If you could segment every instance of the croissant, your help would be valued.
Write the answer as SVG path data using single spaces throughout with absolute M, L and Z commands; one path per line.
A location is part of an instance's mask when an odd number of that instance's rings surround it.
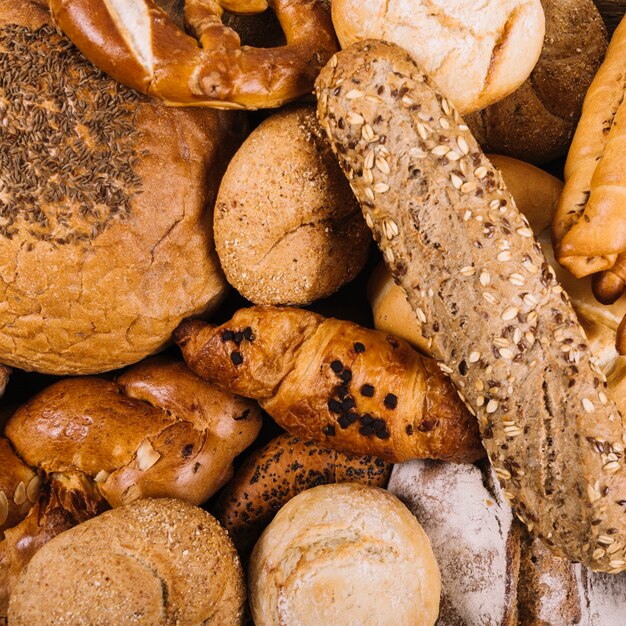
M 483 456 L 476 422 L 448 380 L 432 360 L 421 356 L 404 341 L 381 332 L 363 328 L 351 322 L 329 319 L 303 309 L 272 307 L 253 307 L 238 311 L 229 323 L 216 327 L 197 320 L 185 320 L 174 333 L 190 370 L 221 388 L 256 400 L 279 425 L 292 435 L 321 443 L 325 447 L 359 455 L 373 455 L 393 463 L 425 457 L 461 462 L 471 462 Z
M 568 156 L 565 168 L 566 183 L 553 223 L 553 234 L 556 244 L 558 261 L 578 278 L 609 269 L 614 265 L 619 254 L 626 251 L 626 222 L 623 209 L 626 199 L 626 103 L 624 98 L 626 87 L 626 19 L 623 19 L 614 34 L 604 60 L 585 97 L 582 114 Z

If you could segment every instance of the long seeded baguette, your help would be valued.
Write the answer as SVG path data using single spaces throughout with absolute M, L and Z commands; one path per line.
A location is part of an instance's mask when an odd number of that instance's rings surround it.
M 584 333 L 526 221 L 518 211 L 497 170 L 488 161 L 459 115 L 407 53 L 395 45 L 370 40 L 356 44 L 333 57 L 317 79 L 318 114 L 393 274 L 405 290 L 417 316 L 423 323 L 434 355 L 478 417 L 483 441 L 505 493 L 519 518 L 559 555 L 588 564 L 594 569 L 616 573 L 626 568 L 626 473 L 624 467 L 624 423 L 613 402 L 605 394 L 604 378 L 590 353 Z

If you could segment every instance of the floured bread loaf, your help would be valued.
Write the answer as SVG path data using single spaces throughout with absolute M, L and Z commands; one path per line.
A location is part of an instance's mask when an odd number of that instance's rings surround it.
M 231 127 L 241 119 L 235 113 L 169 108 L 138 95 L 98 72 L 52 25 L 44 3 L 29 0 L 18 3 L 0 0 L 0 73 L 2 77 L 0 163 L 0 362 L 27 370 L 59 374 L 81 374 L 105 371 L 128 365 L 162 348 L 182 318 L 214 309 L 226 287 L 212 243 L 211 213 L 218 182 L 235 140 Z
M 517 626 L 517 606 L 516 599 L 520 552 L 520 527 L 514 520 L 511 509 L 501 496 L 499 488 L 490 471 L 471 465 L 459 465 L 420 459 L 395 466 L 387 489 L 400 498 L 415 515 L 429 537 L 441 572 L 442 592 L 438 626 Z

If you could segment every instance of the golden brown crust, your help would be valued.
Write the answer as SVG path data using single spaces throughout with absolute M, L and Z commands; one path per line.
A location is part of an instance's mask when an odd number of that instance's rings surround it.
M 618 254 L 626 251 L 626 231 L 624 227 L 622 207 L 626 197 L 626 105 L 623 100 L 626 88 L 626 20 L 622 20 L 611 40 L 607 54 L 586 95 L 581 118 L 569 151 L 565 169 L 565 187 L 553 223 L 553 233 L 559 262 L 578 278 L 613 267 Z
M 20 459 L 11 446 L 10 442 L 4 437 L 0 436 L 0 540 L 2 540 L 4 531 L 20 522 L 28 513 L 39 495 L 39 479 L 34 471 Z
M 214 214 L 215 245 L 223 269 L 229 282 L 247 299 L 257 304 L 280 305 L 304 305 L 329 295 L 354 278 L 363 267 L 370 249 L 371 235 L 363 220 L 360 209 L 317 121 L 313 105 L 289 109 L 268 118 L 248 137 L 230 163 L 220 186 Z
M 285 434 L 277 437 L 248 458 L 222 492 L 212 512 L 227 530 L 240 554 L 249 553 L 266 525 L 271 521 L 277 511 L 300 492 L 318 485 L 340 482 L 355 482 L 378 487 L 385 487 L 391 471 L 391 466 L 378 458 L 369 456 L 355 457 L 333 450 L 324 448 L 313 442 Z
M 607 46 L 607 36 L 601 17 L 592 0 L 541 0 L 545 14 L 546 30 L 542 53 L 529 78 L 511 95 L 474 114 L 466 117 L 466 121 L 483 150 L 510 155 L 534 163 L 545 163 L 566 153 L 580 114 L 585 93 L 601 61 Z
M 136 366 L 121 376 L 118 383 L 96 378 L 67 379 L 50 386 L 15 412 L 6 427 L 6 434 L 23 460 L 48 474 L 79 471 L 98 483 L 98 489 L 112 506 L 144 497 L 177 497 L 195 504 L 203 503 L 232 476 L 232 459 L 256 439 L 261 423 L 260 412 L 254 403 L 217 390 L 192 373 L 182 364 L 153 359 Z
M 0 143 L 6 158 L 0 166 L 0 176 L 7 182 L 3 194 L 3 218 L 0 224 L 0 256 L 5 259 L 0 285 L 0 298 L 9 304 L 0 314 L 0 361 L 24 369 L 60 374 L 84 374 L 111 370 L 133 363 L 167 345 L 172 331 L 184 316 L 214 310 L 227 287 L 212 242 L 212 207 L 221 173 L 238 140 L 233 128 L 242 121 L 238 114 L 211 111 L 172 109 L 139 96 L 100 73 L 48 24 L 39 4 L 27 2 L 0 4 L 0 41 L 11 40 L 11 53 L 0 56 L 0 70 L 5 78 L 3 116 L 9 121 Z
M 255 2 L 199 0 L 187 0 L 185 4 L 185 19 L 196 39 L 186 34 L 151 0 L 141 0 L 128 5 L 123 2 L 94 3 L 90 0 L 49 0 L 55 21 L 64 32 L 93 63 L 119 81 L 139 91 L 162 99 L 170 104 L 252 109 L 276 107 L 309 93 L 316 75 L 337 47 L 329 13 L 325 3 L 318 0 L 259 0 Z M 233 12 L 260 13 L 270 6 L 276 13 L 286 35 L 287 45 L 276 48 L 241 47 L 238 35 L 221 23 L 222 3 Z
M 179 500 L 143 500 L 130 505 L 106 512 L 56 537 L 37 553 L 19 580 L 10 601 L 9 621 L 16 626 L 35 626 L 53 623 L 82 624 L 168 624 L 220 626 L 236 626 L 241 624 L 245 597 L 244 576 L 237 554 L 226 533 L 208 513 Z
M 230 321 L 216 328 L 201 322 L 184 322 L 174 334 L 192 371 L 222 388 L 256 399 L 278 424 L 293 435 L 357 455 L 374 455 L 392 463 L 423 456 L 461 462 L 474 460 L 482 456 L 475 422 L 458 397 L 449 381 L 432 362 L 422 357 L 400 339 L 344 321 L 324 318 L 304 310 L 272 307 L 254 307 L 238 311 Z

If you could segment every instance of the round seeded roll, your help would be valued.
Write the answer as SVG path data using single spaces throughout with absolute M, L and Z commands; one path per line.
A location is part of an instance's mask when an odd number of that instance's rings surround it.
M 164 499 L 140 501 L 105 513 L 59 535 L 39 551 L 22 574 L 10 599 L 9 622 L 14 626 L 41 626 L 53 624 L 126 624 L 148 625 L 161 624 L 230 626 L 241 624 L 245 594 L 243 572 L 236 552 L 226 533 L 212 516 L 200 509 L 181 501 Z
M 255 547 L 249 566 L 250 604 L 256 626 L 340 624 L 344 626 L 429 626 L 435 623 L 439 612 L 440 574 L 428 538 L 418 522 L 400 501 L 384 490 L 348 483 L 319 486 L 298 495 L 280 510 Z
M 509 155 L 535 163 L 547 162 L 566 153 L 580 115 L 585 94 L 601 62 L 607 47 L 607 34 L 600 15 L 592 0 L 542 0 L 546 21 L 546 32 L 542 53 L 530 77 L 510 96 L 466 118 L 467 123 L 483 149 Z
M 348 184 L 344 178 L 316 119 L 314 106 L 290 108 L 267 119 L 246 140 L 231 162 L 220 186 L 214 218 L 215 240 L 220 262 L 228 280 L 244 297 L 257 304 L 307 304 L 329 295 L 356 276 L 366 262 L 371 236 Z
M 227 287 L 215 254 L 211 229 L 213 203 L 220 176 L 237 140 L 232 128 L 242 119 L 235 113 L 169 107 L 139 95 L 100 73 L 52 26 L 45 2 L 0 0 L 0 74 L 3 80 L 0 113 L 0 362 L 24 369 L 56 374 L 82 374 L 106 371 L 128 365 L 164 347 L 173 330 L 184 317 L 213 311 Z
M 332 0 L 333 22 L 343 49 L 355 42 L 366 39 L 380 39 L 402 46 L 429 73 L 444 93 L 462 113 L 471 113 L 501 99 L 514 91 L 530 74 L 540 54 L 544 33 L 544 16 L 540 0 L 484 0 L 479 3 L 465 0 Z

